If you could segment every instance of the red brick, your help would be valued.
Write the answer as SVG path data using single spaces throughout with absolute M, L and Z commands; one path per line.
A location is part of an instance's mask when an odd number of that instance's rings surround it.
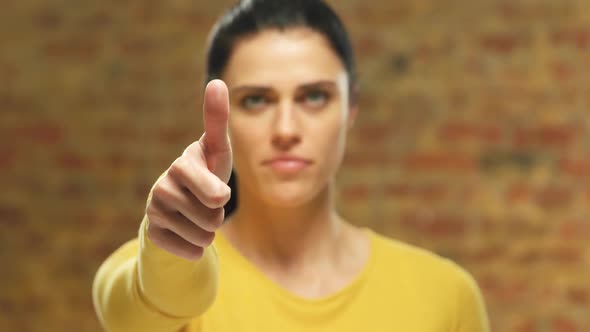
M 177 126 L 179 127 L 172 127 L 162 128 L 158 130 L 158 142 L 167 144 L 165 145 L 170 145 L 187 146 L 198 139 L 198 131 L 193 128 L 184 128 Z
M 567 219 L 560 223 L 558 229 L 558 233 L 564 240 L 569 241 L 577 239 L 581 240 L 590 238 L 590 220 L 581 218 L 582 219 Z
M 206 31 L 210 29 L 212 24 L 214 23 L 214 19 L 210 13 L 200 10 L 197 10 L 186 13 L 183 17 L 183 21 L 187 23 L 193 29 L 199 29 L 199 31 Z
M 557 332 L 582 332 L 583 330 L 578 327 L 574 320 L 568 317 L 564 316 L 557 316 L 559 317 L 555 317 L 552 321 L 552 331 Z
M 584 255 L 583 251 L 579 248 L 562 246 L 563 247 L 552 247 L 544 249 L 544 258 L 548 261 L 554 264 L 559 265 L 570 265 L 581 264 L 583 261 Z
M 47 123 L 38 123 L 40 124 L 26 125 L 22 126 L 15 129 L 14 131 L 17 138 L 42 144 L 51 145 L 59 143 L 63 140 L 64 137 L 63 128 L 59 126 L 53 124 Z
M 105 157 L 103 161 L 103 165 L 108 169 L 115 170 L 128 169 L 132 169 L 140 166 L 140 163 L 128 153 L 122 152 L 112 152 Z
M 427 235 L 444 238 L 445 237 L 460 237 L 464 235 L 465 231 L 465 224 L 455 217 L 438 217 L 431 223 L 423 228 L 423 230 Z
M 508 332 L 537 332 L 536 324 L 534 320 L 530 318 L 526 318 L 516 323 Z
M 563 62 L 556 62 L 551 65 L 551 69 L 553 73 L 553 75 L 557 80 L 561 80 L 563 81 L 571 79 L 576 73 L 576 69 L 574 65 L 569 63 Z
M 573 46 L 580 49 L 587 49 L 590 45 L 590 27 L 574 27 L 566 29 L 560 30 L 553 33 L 551 37 L 553 43 L 557 46 L 562 46 L 566 45 Z
M 401 223 L 405 226 L 416 231 L 420 234 L 437 237 L 451 237 L 462 236 L 465 231 L 465 221 L 461 216 L 455 215 L 448 215 L 438 214 L 429 216 L 418 213 L 413 213 L 404 213 L 401 218 Z
M 503 223 L 503 221 L 501 222 L 492 218 L 486 217 L 480 217 L 480 221 L 479 219 L 477 223 L 477 228 L 480 233 L 485 234 L 492 234 L 497 231 L 501 229 L 500 227 Z
M 505 1 L 498 3 L 498 10 L 502 17 L 507 19 L 520 18 L 522 17 L 523 13 L 521 6 L 517 3 Z
M 501 302 L 506 304 L 513 303 L 523 302 L 528 296 L 530 292 L 530 287 L 531 285 L 529 280 L 525 280 L 513 279 L 515 280 L 510 280 L 505 283 L 498 294 Z
M 499 261 L 506 254 L 506 250 L 505 246 L 495 245 L 486 246 L 477 248 L 471 248 L 463 253 L 463 256 L 471 262 L 482 264 L 488 264 Z
M 372 93 L 368 91 L 362 91 L 362 93 L 359 93 L 358 98 L 358 104 L 360 109 L 376 109 L 378 106 L 379 102 L 378 100 L 379 96 L 374 93 Z M 357 133 L 355 133 L 356 128 L 355 128 L 351 131 L 353 131 L 353 135 Z
M 447 197 L 449 192 L 449 188 L 445 185 L 441 184 L 436 184 L 433 183 L 421 185 L 416 187 L 415 192 L 416 190 L 416 196 L 425 202 L 432 203 L 440 201 Z
M 154 41 L 146 38 L 140 39 L 133 39 L 125 41 L 121 46 L 121 50 L 125 56 L 130 56 L 135 57 L 148 55 L 156 50 L 156 46 Z
M 76 224 L 81 226 L 90 228 L 99 226 L 101 225 L 101 221 L 95 210 L 90 209 L 88 210 L 83 210 L 76 212 L 74 219 Z
M 489 300 L 499 304 L 521 303 L 526 299 L 530 292 L 530 281 L 520 278 L 508 278 L 508 276 L 492 275 L 489 274 L 478 277 L 478 281 L 479 285 L 484 293 L 489 295 Z
M 517 183 L 510 185 L 506 193 L 506 198 L 509 204 L 512 204 L 528 200 L 533 197 L 535 192 L 533 188 L 527 184 L 523 183 Z
M 142 202 L 146 202 L 150 191 L 157 179 L 158 178 L 154 178 L 152 183 L 145 179 L 140 180 L 135 186 L 135 198 L 140 201 Z
M 392 164 L 394 158 L 391 154 L 385 151 L 381 150 L 379 151 L 351 151 L 345 154 L 343 162 L 345 166 L 354 168 L 377 167 L 385 167 Z
M 199 79 L 204 76 L 203 70 L 201 67 L 193 66 L 188 66 L 183 63 L 180 65 L 174 65 L 169 68 L 170 77 L 172 77 L 176 83 L 180 84 L 180 87 L 189 89 L 189 95 L 191 98 L 190 103 L 195 106 L 194 110 L 200 109 L 200 105 L 202 105 L 202 99 L 201 91 L 197 89 L 191 89 L 195 86 L 202 83 Z M 183 84 L 191 84 L 188 87 Z M 200 103 L 195 102 L 199 99 Z
M 585 177 L 590 176 L 590 156 L 583 156 L 585 157 L 573 158 L 563 158 L 559 164 L 561 171 L 568 175 L 576 177 Z
M 5 169 L 12 167 L 15 163 L 17 159 L 16 156 L 17 158 L 16 152 L 11 148 L 0 148 L 0 170 Z
M 114 21 L 112 16 L 109 12 L 105 11 L 99 11 L 90 15 L 84 19 L 83 24 L 84 28 L 92 30 L 99 30 L 107 28 L 112 25 Z
M 514 137 L 514 143 L 518 146 L 528 146 L 535 145 L 564 148 L 572 144 L 578 138 L 579 130 L 577 127 L 570 125 L 557 125 L 553 126 L 548 126 L 537 128 L 521 128 L 516 131 Z
M 394 22 L 400 21 L 408 18 L 411 14 L 411 6 L 403 2 L 388 2 L 387 5 L 376 6 L 370 3 L 365 3 L 359 2 L 354 11 L 354 16 L 349 19 L 358 24 L 361 23 L 362 25 L 375 26 L 390 25 Z
M 358 50 L 359 54 L 363 54 L 363 56 L 372 56 L 376 54 L 381 51 L 383 47 L 377 38 L 379 38 L 374 34 L 366 34 L 359 38 L 355 44 L 355 49 Z
M 0 205 L 0 225 L 6 226 L 10 226 L 23 225 L 25 221 L 25 214 L 23 210 L 18 206 L 4 205 Z
M 450 152 L 445 153 L 441 152 L 415 152 L 406 156 L 403 165 L 406 169 L 414 171 L 472 171 L 475 169 L 476 163 L 472 157 L 463 154 Z
M 100 45 L 94 39 L 88 38 L 79 38 L 77 39 L 73 39 L 48 42 L 43 48 L 43 54 L 48 57 L 56 60 L 65 61 L 69 61 L 73 59 L 85 61 L 88 61 L 96 58 L 100 49 Z
M 101 138 L 110 142 L 122 143 L 131 142 L 135 141 L 139 139 L 139 135 L 137 129 L 129 124 L 127 123 L 125 124 L 111 124 L 107 125 L 100 129 Z
M 154 25 L 159 22 L 163 20 L 163 13 L 161 9 L 160 3 L 156 2 L 151 2 L 145 3 L 136 7 L 134 13 L 137 18 L 139 22 L 145 25 Z
M 19 66 L 15 64 L 7 63 L 0 63 L 0 77 L 2 77 L 4 81 L 3 83 L 11 82 L 9 83 L 11 83 L 18 78 L 22 76 L 23 69 Z
M 440 130 L 440 136 L 442 140 L 457 141 L 474 141 L 491 144 L 498 143 L 502 138 L 502 128 L 498 126 L 455 122 L 451 122 L 442 126 Z
M 542 261 L 544 257 L 542 252 L 536 248 L 529 248 L 529 249 L 516 255 L 514 258 L 515 263 L 519 265 L 520 266 L 524 266 L 536 264 Z
M 588 307 L 590 304 L 590 288 L 574 287 L 570 287 L 566 293 L 567 298 L 573 305 L 581 307 Z
M 352 202 L 365 201 L 368 199 L 371 193 L 371 189 L 368 185 L 364 184 L 354 185 L 343 188 L 341 192 L 343 197 L 348 201 Z
M 118 94 L 113 96 L 113 99 L 117 102 L 122 104 L 126 111 L 133 113 L 137 113 L 144 114 L 149 112 L 160 111 L 161 113 L 161 103 L 156 100 L 151 96 L 136 92 L 134 93 L 124 93 Z
M 90 168 L 91 164 L 88 160 L 77 153 L 73 152 L 67 152 L 63 153 L 58 157 L 57 162 L 59 166 L 64 169 L 73 170 L 84 170 Z
M 411 195 L 412 191 L 410 187 L 411 186 L 406 183 L 392 183 L 394 184 L 389 184 L 385 186 L 385 193 L 388 197 L 401 199 L 402 198 L 406 198 Z
M 469 94 L 464 91 L 454 91 L 450 92 L 449 98 L 449 102 L 451 109 L 456 110 L 464 109 L 468 104 L 469 98 Z
M 17 95 L 11 93 L 0 91 L 0 110 L 7 113 L 9 112 L 23 114 L 30 113 L 37 110 L 38 108 L 33 101 L 26 97 Z M 10 77 L 8 77 L 4 83 L 10 83 Z
M 489 51 L 503 54 L 512 52 L 512 51 L 523 44 L 519 37 L 513 34 L 507 33 L 495 33 L 486 35 L 481 38 L 481 45 L 485 51 Z
M 87 188 L 84 188 L 82 184 L 74 181 L 69 181 L 62 185 L 60 194 L 62 198 L 69 200 L 79 200 L 85 198 L 87 192 Z
M 536 201 L 538 205 L 546 209 L 556 209 L 565 208 L 569 206 L 572 200 L 573 196 L 572 189 L 566 186 L 554 186 L 543 189 L 537 193 L 536 197 Z
M 36 26 L 43 30 L 59 28 L 63 22 L 63 17 L 58 12 L 58 11 L 53 8 L 45 8 L 40 10 L 35 14 L 33 16 L 33 21 Z
M 355 128 L 354 136 L 360 144 L 364 144 L 377 145 L 385 143 L 390 137 L 395 128 L 390 124 L 381 123 L 383 124 L 370 124 L 364 125 L 360 127 Z

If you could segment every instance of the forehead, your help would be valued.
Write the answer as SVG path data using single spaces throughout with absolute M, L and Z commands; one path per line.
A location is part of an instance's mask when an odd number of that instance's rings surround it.
M 253 35 L 243 38 L 236 43 L 222 77 L 228 85 L 256 84 L 261 85 L 285 86 L 301 84 L 312 81 L 325 80 L 341 81 L 346 79 L 346 72 L 343 64 L 323 35 L 308 28 L 291 28 L 283 31 L 276 29 L 264 30 Z

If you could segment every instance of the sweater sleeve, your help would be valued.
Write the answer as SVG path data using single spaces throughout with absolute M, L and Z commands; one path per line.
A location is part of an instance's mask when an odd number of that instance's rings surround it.
M 106 331 L 125 331 L 129 332 L 138 331 L 168 332 L 177 331 L 204 313 L 212 304 L 216 296 L 218 283 L 218 258 L 214 245 L 206 249 L 202 258 L 195 262 L 186 260 L 172 255 L 156 246 L 148 239 L 146 231 L 149 221 L 146 215 L 140 227 L 138 238 L 127 242 L 107 258 L 96 273 L 93 285 L 93 301 L 98 317 Z
M 453 332 L 489 332 L 490 330 L 489 320 L 487 314 L 483 297 L 477 283 L 471 275 L 465 271 L 461 271 L 460 278 L 458 278 L 457 289 L 457 301 L 455 325 Z

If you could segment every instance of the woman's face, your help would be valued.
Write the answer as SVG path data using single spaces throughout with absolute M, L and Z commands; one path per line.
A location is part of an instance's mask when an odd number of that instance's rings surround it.
M 222 77 L 228 86 L 230 93 L 230 118 L 229 123 L 234 163 L 241 195 L 254 195 L 267 204 L 284 207 L 294 207 L 309 201 L 325 190 L 337 171 L 343 156 L 347 130 L 351 125 L 357 109 L 350 105 L 348 76 L 342 63 L 323 35 L 307 28 L 293 28 L 282 31 L 268 29 L 243 39 L 236 44 Z

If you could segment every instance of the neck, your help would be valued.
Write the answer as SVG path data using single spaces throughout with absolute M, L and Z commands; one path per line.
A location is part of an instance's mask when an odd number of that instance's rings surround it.
M 279 269 L 285 271 L 313 266 L 318 264 L 328 258 L 333 258 L 337 253 L 345 225 L 341 218 L 335 213 L 333 205 L 333 186 L 328 186 L 317 197 L 301 206 L 287 208 L 271 206 L 255 199 L 255 195 L 241 195 L 239 207 L 224 228 L 224 234 L 233 245 L 245 256 L 257 264 L 265 266 L 271 269 Z

